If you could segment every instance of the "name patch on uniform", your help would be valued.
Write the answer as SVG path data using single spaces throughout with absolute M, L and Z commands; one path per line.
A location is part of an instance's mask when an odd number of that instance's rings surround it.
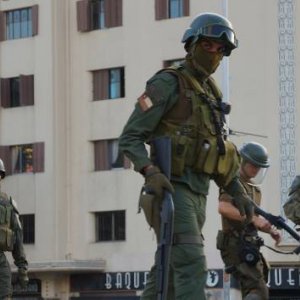
M 152 107 L 153 105 L 152 101 L 151 100 L 147 95 L 145 92 L 138 98 L 138 102 L 142 111 L 146 111 Z

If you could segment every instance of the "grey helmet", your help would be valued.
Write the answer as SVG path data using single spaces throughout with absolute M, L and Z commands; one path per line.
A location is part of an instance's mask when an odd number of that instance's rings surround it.
M 2 180 L 4 178 L 6 173 L 3 161 L 2 160 L 1 158 L 0 161 L 0 175 Z
M 204 37 L 211 38 L 225 42 L 226 47 L 225 56 L 229 56 L 232 50 L 238 47 L 238 41 L 232 25 L 230 21 L 224 17 L 218 14 L 214 13 L 204 13 L 196 16 L 190 25 L 190 26 L 185 32 L 182 39 L 182 43 L 185 43 L 185 48 L 187 51 L 190 44 L 195 42 Z
M 256 166 L 262 168 L 267 168 L 270 166 L 270 162 L 267 150 L 264 146 L 258 143 L 254 142 L 250 142 L 245 144 L 240 148 L 240 154 L 243 160 L 247 161 Z

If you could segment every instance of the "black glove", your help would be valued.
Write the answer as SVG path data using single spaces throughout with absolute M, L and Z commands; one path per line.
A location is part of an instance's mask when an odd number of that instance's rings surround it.
M 27 273 L 27 270 L 23 268 L 19 268 L 18 271 L 18 281 L 22 289 L 26 289 L 28 284 L 29 280 Z
M 239 178 L 234 178 L 224 189 L 229 195 L 233 197 L 233 203 L 239 211 L 241 215 L 242 216 L 246 215 L 246 221 L 251 223 L 254 212 L 254 207 L 252 199 L 248 196 L 244 188 L 238 179 Z
M 150 167 L 147 167 L 144 174 L 145 178 L 145 183 L 144 188 L 147 193 L 152 193 L 156 196 L 162 198 L 164 194 L 164 189 L 168 191 L 173 194 L 174 193 L 174 189 L 171 183 L 167 177 L 162 173 L 160 171 L 158 167 L 152 166 L 148 166 Z

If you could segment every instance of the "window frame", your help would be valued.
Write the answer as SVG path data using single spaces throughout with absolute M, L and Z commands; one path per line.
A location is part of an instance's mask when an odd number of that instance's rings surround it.
M 108 242 L 119 242 L 126 241 L 126 210 L 114 210 L 112 211 L 100 211 L 94 213 L 95 221 L 95 243 Z M 106 222 L 105 226 L 110 227 L 101 230 L 101 216 L 102 218 L 102 222 Z M 119 224 L 116 224 L 118 216 L 122 220 L 119 220 Z M 103 219 L 106 218 L 106 220 Z
M 118 139 L 106 139 L 104 140 L 99 140 L 93 141 L 94 153 L 94 171 L 104 171 L 129 169 L 131 167 L 131 163 L 129 159 L 125 155 L 119 151 L 118 145 L 116 146 Z M 114 167 L 115 162 L 118 164 Z M 113 154 L 117 152 L 117 156 Z M 119 164 L 122 160 L 122 165 Z
M 93 101 L 106 100 L 110 100 L 121 99 L 125 98 L 125 69 L 124 65 L 119 67 L 116 67 L 104 69 L 100 69 L 91 71 L 92 75 L 92 89 Z M 112 89 L 114 82 L 112 82 L 113 78 L 113 72 L 115 72 L 118 71 L 119 82 L 118 85 L 119 87 L 117 91 L 115 92 L 116 96 L 113 95 Z
M 44 142 L 37 142 L 33 143 L 24 144 L 10 145 L 5 145 L 0 146 L 0 156 L 3 161 L 5 166 L 6 166 L 6 176 L 13 175 L 28 174 L 44 172 L 45 170 L 45 146 Z M 16 173 L 13 172 L 13 166 L 12 147 L 18 146 L 22 146 L 20 145 L 33 145 L 32 162 L 32 172 L 28 172 Z
M 4 78 L 0 78 L 1 84 L 1 106 L 4 108 L 9 108 L 34 105 L 34 75 L 20 75 L 17 77 Z
M 27 7 L 23 7 L 0 12 L 0 41 L 11 40 L 26 38 L 35 37 L 38 33 L 38 5 L 34 5 Z M 26 12 L 27 18 L 26 20 L 23 20 L 24 12 Z M 16 22 L 15 18 L 19 14 L 19 22 Z
M 21 225 L 22 223 L 23 235 L 23 243 L 26 244 L 35 244 L 35 215 L 33 214 L 21 214 L 20 216 L 19 214 Z
M 161 20 L 178 18 L 188 16 L 190 15 L 190 0 L 178 0 L 182 7 L 180 14 L 179 15 L 179 12 L 177 16 L 172 16 L 171 11 L 171 1 L 175 1 L 173 0 L 155 0 L 155 18 L 157 21 Z

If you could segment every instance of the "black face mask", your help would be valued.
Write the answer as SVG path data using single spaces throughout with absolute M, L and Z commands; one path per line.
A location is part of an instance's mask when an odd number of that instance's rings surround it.
M 200 72 L 201 72 L 208 76 L 214 73 L 218 67 L 224 55 L 223 53 L 217 53 L 219 52 L 213 53 L 209 52 L 203 49 L 201 45 L 197 44 L 194 49 L 192 57 L 192 59 L 197 70 L 198 68 Z

